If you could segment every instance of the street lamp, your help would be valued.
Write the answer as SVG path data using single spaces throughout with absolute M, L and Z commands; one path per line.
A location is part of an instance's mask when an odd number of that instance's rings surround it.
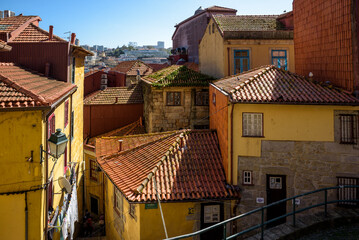
M 40 147 L 41 153 L 41 157 L 40 164 L 41 164 L 43 160 L 42 153 L 44 153 L 48 154 L 53 157 L 57 159 L 63 154 L 64 154 L 65 150 L 68 140 L 65 134 L 61 132 L 61 129 L 56 129 L 56 132 L 51 134 L 50 138 L 48 140 L 48 144 L 50 152 L 48 152 L 44 151 L 42 145 Z

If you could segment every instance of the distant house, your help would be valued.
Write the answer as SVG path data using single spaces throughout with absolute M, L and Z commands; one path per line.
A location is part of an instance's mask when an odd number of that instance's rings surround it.
M 176 130 L 186 128 L 208 128 L 209 122 L 208 113 L 209 115 L 208 98 L 208 87 L 213 78 L 190 69 L 185 66 L 174 65 L 142 78 L 143 83 L 144 109 L 144 114 L 146 129 L 148 133 L 164 131 Z
M 139 60 L 134 60 L 136 61 L 125 61 L 121 62 L 110 70 L 119 72 L 127 74 L 126 75 L 126 86 L 127 86 L 131 85 L 131 81 L 135 82 L 139 80 L 138 78 L 144 76 L 146 76 L 154 72 L 154 70 L 150 65 L 143 62 Z
M 127 125 L 134 122 L 143 116 L 143 100 L 141 84 L 137 84 L 124 87 L 110 87 L 103 90 L 100 90 L 89 95 L 84 99 L 84 123 L 84 138 L 91 138 L 110 131 Z
M 148 134 L 136 136 L 129 136 L 114 138 L 96 138 L 96 151 L 97 161 L 105 176 L 105 215 L 106 235 L 107 239 L 141 240 L 140 239 L 154 240 L 166 238 L 165 231 L 171 237 L 199 230 L 217 223 L 233 216 L 233 210 L 238 205 L 240 198 L 239 190 L 226 182 L 220 155 L 216 133 L 209 130 L 185 130 L 179 131 Z M 223 235 L 223 226 L 201 235 L 203 239 L 220 239 Z M 166 231 L 164 229 L 161 217 L 162 212 L 166 226 Z
M 86 97 L 90 94 L 99 90 L 102 90 L 108 87 L 122 87 L 126 85 L 126 74 L 115 71 L 109 71 L 99 70 L 97 71 L 92 71 L 85 74 L 84 87 L 84 97 Z
M 213 15 L 209 22 L 203 37 L 199 45 L 199 68 L 201 72 L 215 77 L 220 78 L 244 72 L 254 68 L 266 65 L 273 65 L 288 70 L 295 71 L 293 35 L 293 26 L 291 20 L 292 16 L 288 12 L 285 16 L 271 15 L 262 15 L 258 16 L 254 15 L 235 16 Z
M 85 204 L 84 208 L 88 209 L 92 216 L 96 219 L 103 214 L 105 214 L 104 189 L 104 181 L 106 177 L 103 173 L 98 167 L 96 160 L 96 151 L 95 146 L 96 142 L 96 138 L 101 138 L 106 139 L 117 138 L 125 139 L 129 135 L 138 135 L 138 139 L 142 137 L 138 134 L 145 134 L 145 128 L 142 122 L 142 117 L 136 121 L 125 126 L 111 131 L 95 137 L 85 140 L 84 147 L 84 160 L 88 170 L 85 174 L 85 180 L 87 188 L 86 193 L 85 200 Z M 118 143 L 114 143 L 117 145 L 112 149 L 118 150 Z M 123 144 L 123 150 L 127 149 L 127 145 Z M 127 140 L 125 144 L 130 144 Z
M 218 6 L 213 6 L 208 8 L 202 9 L 202 7 L 196 10 L 194 15 L 184 20 L 175 26 L 176 29 L 172 37 L 172 46 L 174 51 L 175 51 L 173 56 L 171 56 L 174 65 L 180 58 L 185 58 L 186 61 L 192 62 L 199 63 L 199 58 L 198 45 L 202 38 L 206 29 L 208 23 L 212 15 L 218 14 L 227 15 L 236 15 L 237 10 Z
M 239 208 L 240 212 L 246 212 L 264 205 L 256 202 L 256 198 L 262 198 L 266 204 L 321 188 L 334 186 L 338 184 L 359 183 L 358 167 L 359 145 L 359 100 L 341 89 L 335 88 L 328 84 L 322 84 L 274 66 L 268 66 L 254 69 L 237 75 L 221 79 L 210 85 L 210 128 L 217 131 L 224 166 L 228 182 L 239 186 L 243 189 L 241 203 Z M 267 211 L 267 221 L 291 211 L 292 207 L 284 203 Z M 354 196 L 348 195 L 350 191 L 343 190 L 341 196 L 332 191 L 328 193 L 328 201 L 335 200 L 339 195 L 343 200 Z M 317 196 L 305 198 L 301 203 L 301 208 L 308 206 Z M 257 224 L 259 219 L 254 220 Z
M 323 0 L 314 1 L 306 0 L 293 0 L 293 8 L 295 25 L 294 34 L 296 70 L 297 73 L 307 76 L 311 72 L 315 80 L 326 82 L 330 81 L 334 85 L 345 89 L 355 94 L 359 99 L 359 1 L 330 2 Z

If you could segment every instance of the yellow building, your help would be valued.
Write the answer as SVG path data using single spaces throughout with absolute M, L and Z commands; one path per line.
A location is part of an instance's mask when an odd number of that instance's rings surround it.
M 60 232 L 55 233 L 52 225 L 60 224 L 53 217 L 63 212 L 63 218 L 71 214 L 64 209 L 69 205 L 73 209 L 82 210 L 82 194 L 81 183 L 83 170 L 80 166 L 83 159 L 83 95 L 84 57 L 90 53 L 79 47 L 69 45 L 71 53 L 67 53 L 75 65 L 71 64 L 69 70 L 72 74 L 71 83 L 56 80 L 17 65 L 12 63 L 0 63 L 0 121 L 1 143 L 0 164 L 1 168 L 0 195 L 0 215 L 0 239 L 60 239 Z M 57 159 L 49 155 L 49 146 L 47 139 L 59 128 L 67 136 L 68 140 L 65 153 Z M 71 194 L 67 194 L 59 184 L 60 177 L 70 180 L 74 190 Z M 77 192 L 79 206 L 75 200 L 70 204 L 65 200 L 70 200 Z M 75 225 L 76 217 L 70 222 Z
M 85 139 L 84 148 L 84 159 L 86 168 L 85 179 L 85 204 L 84 208 L 88 210 L 92 217 L 95 221 L 99 219 L 99 217 L 105 213 L 104 200 L 104 179 L 105 177 L 101 170 L 98 167 L 96 160 L 96 151 L 95 146 L 96 138 L 107 137 L 113 137 L 115 136 L 124 138 L 128 135 L 141 134 L 145 134 L 145 128 L 142 122 L 142 118 L 141 118 L 135 122 L 123 127 L 109 132 L 93 138 Z
M 129 239 L 133 240 L 140 239 L 162 239 L 175 236 L 192 232 L 210 226 L 233 216 L 233 212 L 239 202 L 239 190 L 226 183 L 220 155 L 216 133 L 208 130 L 185 130 L 179 131 L 120 137 L 105 137 L 96 139 L 96 150 L 97 162 L 106 176 L 105 181 L 105 211 L 106 239 Z M 220 239 L 224 229 L 218 228 L 203 235 L 202 239 Z M 226 229 L 231 229 L 228 225 Z
M 210 20 L 204 35 L 199 45 L 199 68 L 202 73 L 218 78 L 237 74 L 258 67 L 266 65 L 273 65 L 295 72 L 294 55 L 293 30 L 283 19 L 276 15 L 262 16 L 238 16 L 214 15 Z
M 320 84 L 274 66 L 269 66 L 255 69 L 235 76 L 224 78 L 213 83 L 210 87 L 210 127 L 217 130 L 228 181 L 243 188 L 241 203 L 239 209 L 242 213 L 285 198 L 322 188 L 335 186 L 341 182 L 355 181 L 359 182 L 359 158 L 358 137 L 359 99 L 342 90 L 327 84 Z M 267 217 L 268 221 L 289 211 L 292 205 L 281 204 L 276 211 L 267 211 Z M 303 208 L 317 199 L 308 197 L 300 203 Z M 337 198 L 336 192 L 327 193 L 329 198 L 333 200 Z

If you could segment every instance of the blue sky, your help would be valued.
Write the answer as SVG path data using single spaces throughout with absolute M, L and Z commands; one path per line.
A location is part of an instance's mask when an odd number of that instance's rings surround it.
M 40 27 L 48 31 L 49 24 L 54 26 L 54 33 L 63 38 L 67 37 L 64 33 L 69 31 L 75 32 L 80 41 L 80 44 L 97 45 L 103 45 L 109 47 L 121 46 L 131 41 L 136 42 L 140 45 L 156 45 L 158 41 L 165 41 L 165 47 L 172 47 L 171 37 L 175 29 L 174 25 L 193 15 L 195 10 L 201 6 L 204 8 L 215 5 L 237 9 L 237 15 L 257 14 L 281 14 L 284 10 L 288 11 L 292 10 L 292 0 L 216 0 L 183 0 L 179 1 L 169 0 L 165 1 L 161 0 L 100 0 L 74 1 L 67 0 L 55 1 L 49 0 L 45 1 L 35 0 L 17 0 L 15 1 L 9 1 L 1 5 L 2 10 L 11 10 L 18 14 L 23 13 L 23 15 L 37 15 L 41 17 Z

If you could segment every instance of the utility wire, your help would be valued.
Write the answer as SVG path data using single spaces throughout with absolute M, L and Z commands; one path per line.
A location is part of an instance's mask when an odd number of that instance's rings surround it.
M 162 220 L 165 233 L 166 238 L 167 240 L 168 236 L 165 222 L 163 213 L 161 205 L 160 198 L 157 188 L 157 186 L 156 182 L 155 177 L 151 178 L 153 179 L 155 188 L 158 201 L 160 209 L 161 216 Z

